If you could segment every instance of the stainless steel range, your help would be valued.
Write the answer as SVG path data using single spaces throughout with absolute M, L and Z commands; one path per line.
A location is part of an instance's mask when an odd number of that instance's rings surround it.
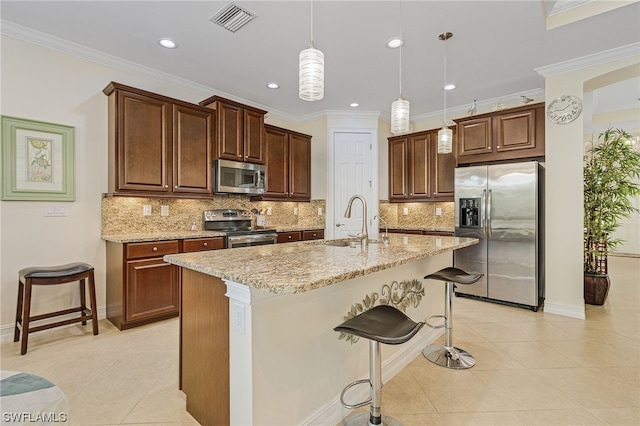
M 204 211 L 203 216 L 205 230 L 224 232 L 226 235 L 226 248 L 232 248 L 252 246 L 271 244 L 275 244 L 277 240 L 277 235 L 274 230 L 266 229 L 257 229 L 252 227 L 251 213 L 245 210 L 231 209 L 217 209 L 213 210 Z

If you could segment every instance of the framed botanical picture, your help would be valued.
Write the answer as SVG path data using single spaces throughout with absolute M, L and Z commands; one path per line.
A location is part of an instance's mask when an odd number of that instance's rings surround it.
M 2 154 L 2 200 L 75 201 L 75 127 L 19 118 L 6 116 L 1 116 Z

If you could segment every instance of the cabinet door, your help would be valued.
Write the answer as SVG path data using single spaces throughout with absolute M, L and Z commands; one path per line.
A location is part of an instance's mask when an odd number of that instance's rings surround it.
M 225 237 L 215 237 L 211 238 L 202 238 L 183 240 L 183 248 L 182 252 L 193 252 L 213 250 L 222 249 L 226 248 L 226 241 Z
M 496 138 L 496 144 L 495 151 L 500 152 L 527 149 L 536 149 L 536 124 L 535 109 L 494 116 L 494 131 Z
M 311 138 L 293 133 L 289 135 L 289 157 L 290 161 L 289 180 L 289 197 L 295 199 L 310 200 L 311 194 Z
M 212 194 L 212 168 L 213 130 L 214 122 L 212 113 L 200 109 L 179 105 L 174 105 L 173 120 L 174 137 L 173 152 L 173 192 Z
M 294 242 L 300 241 L 302 238 L 301 232 L 299 231 L 294 231 L 290 232 L 278 232 L 277 235 L 277 243 L 281 243 Z
M 324 237 L 324 231 L 323 229 L 320 229 L 316 230 L 308 230 L 302 231 L 302 240 L 305 241 L 310 240 L 323 239 Z
M 408 174 L 407 170 L 408 154 L 408 139 L 405 138 L 389 140 L 389 200 L 397 200 L 406 199 L 408 196 L 408 189 L 407 178 Z
M 431 133 L 431 145 L 432 173 L 431 177 L 432 199 L 449 199 L 453 201 L 454 195 L 455 174 L 456 160 L 454 152 L 447 154 L 437 154 L 437 132 Z M 454 146 L 455 148 L 457 135 L 454 129 Z
M 161 258 L 127 261 L 127 273 L 125 289 L 126 301 L 125 321 L 140 321 L 160 316 L 170 316 L 179 312 L 179 267 L 165 262 Z
M 491 153 L 493 144 L 492 135 L 492 117 L 485 117 L 477 119 L 465 121 L 458 124 L 457 132 L 458 136 L 458 157 L 463 157 Z
M 423 134 L 418 136 L 413 136 L 409 138 L 408 174 L 409 174 L 409 198 L 414 200 L 430 198 L 431 194 L 430 177 L 431 173 L 430 168 L 430 134 Z
M 244 110 L 244 161 L 252 163 L 264 164 L 265 160 L 264 147 L 264 114 L 249 110 Z
M 272 128 L 265 128 L 265 138 L 267 177 L 267 181 L 265 195 L 287 198 L 289 190 L 289 152 L 288 145 L 289 138 L 287 132 Z
M 243 143 L 243 109 L 239 107 L 218 102 L 217 106 L 218 146 L 218 154 L 220 158 L 236 161 L 242 161 Z
M 115 159 L 117 179 L 116 190 L 137 190 L 163 192 L 169 192 L 169 176 L 172 129 L 171 124 L 171 104 L 165 101 L 142 95 L 123 91 L 119 91 L 117 97 L 117 146 L 115 152 Z

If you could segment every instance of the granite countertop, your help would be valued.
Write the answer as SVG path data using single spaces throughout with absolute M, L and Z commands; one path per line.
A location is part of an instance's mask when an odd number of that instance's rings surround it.
M 442 253 L 476 244 L 478 239 L 468 238 L 390 234 L 390 244 L 370 243 L 366 251 L 362 251 L 359 242 L 354 247 L 329 245 L 330 240 L 317 240 L 302 242 L 249 247 L 212 251 L 168 255 L 164 255 L 164 260 L 182 267 L 277 294 L 288 294 L 309 291 L 356 277 L 397 266 Z
M 148 233 L 128 233 L 105 235 L 100 236 L 104 240 L 119 243 L 146 242 L 181 239 L 208 238 L 227 235 L 223 232 L 215 231 L 200 230 L 198 231 L 172 231 Z M 280 226 L 274 227 L 265 227 L 259 229 L 270 229 L 276 232 L 286 232 L 324 229 L 315 227 Z
M 435 232 L 454 232 L 454 229 L 438 229 L 430 227 L 414 226 L 416 225 L 406 226 L 395 225 L 393 226 L 389 226 L 388 229 L 391 230 L 415 230 Z M 380 225 L 379 229 L 384 229 L 385 227 Z

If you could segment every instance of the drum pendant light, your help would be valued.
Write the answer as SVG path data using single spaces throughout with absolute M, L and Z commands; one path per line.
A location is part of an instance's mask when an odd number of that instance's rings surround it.
M 311 2 L 311 35 L 309 48 L 302 50 L 299 55 L 299 98 L 306 101 L 314 101 L 323 99 L 324 95 L 324 56 L 323 52 L 315 48 L 313 40 L 313 2 Z
M 402 21 L 401 2 L 400 4 L 400 35 L 401 43 L 399 47 L 399 97 L 396 101 L 392 102 L 391 109 L 391 134 L 398 135 L 409 133 L 410 129 L 410 102 L 402 96 L 402 48 L 404 41 L 402 38 Z
M 444 96 L 443 119 L 443 127 L 438 133 L 437 154 L 448 154 L 452 152 L 452 147 L 453 131 L 447 127 L 456 124 L 446 118 L 446 105 L 447 91 L 444 86 L 448 85 L 447 84 L 446 76 L 447 72 L 447 63 L 446 48 L 445 46 L 444 63 L 444 80 L 443 88 Z M 446 32 L 439 35 L 439 39 L 445 42 L 454 35 L 450 32 Z

